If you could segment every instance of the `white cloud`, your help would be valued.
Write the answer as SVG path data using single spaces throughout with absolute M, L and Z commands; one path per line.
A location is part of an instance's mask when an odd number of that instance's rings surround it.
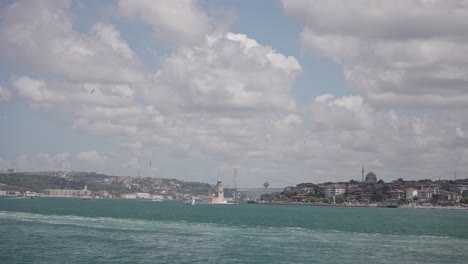
M 7 160 L 0 158 L 0 171 L 6 171 L 8 169 L 12 168 L 11 163 L 9 160 Z
M 17 171 L 37 171 L 60 170 L 70 170 L 72 161 L 71 159 L 71 155 L 67 152 L 56 154 L 51 154 L 40 152 L 39 154 L 33 155 L 22 154 L 10 160 L 0 159 L 0 170 L 4 169 L 13 168 Z
M 330 57 L 343 66 L 346 80 L 374 106 L 378 107 L 385 106 L 438 107 L 465 107 L 468 103 L 468 77 L 466 73 L 468 69 L 468 37 L 465 30 L 468 26 L 468 10 L 466 1 L 371 1 L 332 1 L 290 1 L 284 0 L 283 4 L 285 11 L 290 17 L 298 19 L 305 25 L 300 37 L 304 47 L 315 54 Z
M 136 82 L 141 81 L 145 78 L 140 64 L 126 43 L 120 38 L 120 34 L 114 26 L 101 23 L 95 24 L 87 35 L 73 30 L 72 22 L 66 11 L 70 8 L 70 1 L 58 1 L 18 1 L 3 10 L 3 18 L 0 25 L 0 55 L 15 63 L 23 63 L 31 69 L 41 73 L 53 73 L 72 81 L 97 82 Z
M 191 0 L 174 0 L 170 1 L 158 0 L 120 0 L 118 4 L 120 12 L 125 16 L 137 18 L 152 26 L 155 38 L 161 41 L 179 44 L 192 44 L 202 42 L 207 34 L 211 34 L 212 28 L 210 19 L 199 7 L 197 1 Z
M 337 99 L 331 94 L 326 94 L 316 97 L 314 101 L 309 108 L 309 112 L 314 122 L 329 129 L 352 130 L 363 130 L 372 129 L 373 125 L 371 119 L 372 110 L 368 106 L 363 104 L 363 98 L 360 96 L 347 96 Z
M 137 169 L 141 169 L 141 164 L 140 164 L 138 159 L 136 158 L 132 158 L 126 162 L 121 164 L 122 167 L 126 168 Z
M 146 90 L 147 99 L 156 105 L 168 108 L 172 110 L 218 112 L 235 112 L 256 110 L 271 111 L 293 111 L 297 108 L 295 101 L 289 94 L 295 80 L 301 72 L 301 67 L 295 57 L 287 57 L 267 46 L 260 45 L 254 40 L 240 34 L 228 33 L 224 35 L 213 35 L 208 37 L 205 44 L 191 48 L 183 48 L 165 60 L 160 68 L 154 76 L 154 85 Z
M 11 98 L 11 93 L 7 89 L 0 85 L 0 102 L 8 102 Z
M 83 161 L 98 162 L 106 161 L 109 158 L 106 156 L 101 156 L 96 150 L 92 150 L 90 151 L 77 153 L 77 157 L 78 159 Z
M 90 83 L 75 83 L 51 80 L 51 81 L 35 79 L 25 76 L 13 77 L 11 80 L 13 87 L 18 91 L 18 96 L 28 101 L 31 105 L 39 107 L 48 108 L 60 106 L 64 108 L 71 109 L 75 111 L 80 110 L 82 106 L 87 105 L 87 106 L 118 107 L 127 106 L 133 103 L 134 91 L 126 84 L 112 84 Z
M 465 131 L 461 128 L 457 127 L 456 130 L 456 135 L 460 138 L 465 138 Z
M 21 168 L 38 169 L 54 164 L 77 162 L 81 168 L 103 171 L 116 165 L 134 173 L 140 166 L 139 160 L 147 159 L 152 151 L 165 156 L 169 168 L 176 159 L 203 160 L 193 168 L 200 174 L 214 162 L 218 164 L 236 164 L 244 181 L 263 183 L 265 178 L 251 179 L 255 173 L 292 182 L 301 181 L 349 180 L 359 178 L 361 165 L 375 169 L 380 179 L 421 178 L 444 169 L 460 167 L 468 152 L 466 112 L 463 108 L 466 91 L 452 84 L 441 90 L 423 73 L 426 67 L 435 79 L 442 75 L 463 82 L 463 66 L 465 62 L 464 54 L 457 56 L 448 51 L 463 46 L 463 41 L 454 40 L 445 23 L 432 31 L 414 24 L 400 32 L 380 20 L 401 23 L 386 16 L 405 16 L 409 22 L 417 7 L 405 8 L 406 2 L 397 2 L 400 11 L 381 12 L 380 2 L 374 9 L 360 6 L 361 2 L 343 2 L 344 7 L 339 9 L 334 2 L 326 6 L 321 2 L 285 2 L 285 9 L 290 16 L 303 18 L 304 28 L 301 38 L 304 46 L 312 52 L 332 58 L 342 65 L 347 79 L 355 90 L 354 95 L 338 96 L 330 93 L 318 96 L 308 104 L 302 104 L 290 95 L 295 81 L 303 71 L 298 59 L 283 54 L 243 34 L 213 32 L 211 21 L 196 3 L 191 1 L 119 1 L 120 12 L 129 17 L 138 18 L 151 25 L 157 38 L 168 41 L 177 47 L 172 54 L 166 55 L 153 75 L 147 78 L 137 58 L 138 50 L 133 50 L 122 37 L 117 27 L 100 22 L 94 23 L 85 34 L 75 31 L 68 13 L 69 2 L 35 2 L 31 4 L 21 2 L 6 9 L 0 28 L 0 36 L 12 35 L 10 39 L 1 38 L 0 43 L 4 57 L 33 68 L 38 72 L 23 72 L 10 78 L 13 92 L 37 110 L 50 110 L 71 115 L 73 130 L 96 136 L 116 138 L 119 146 L 126 150 L 122 156 L 100 154 L 100 149 L 72 154 L 43 154 L 19 157 L 10 163 Z M 399 105 L 441 107 L 432 114 L 398 110 Z M 176 175 L 190 177 L 176 165 L 169 169 L 161 167 L 161 175 Z M 449 105 L 457 105 L 460 109 L 442 110 Z M 353 21 L 346 11 L 359 15 Z M 421 14 L 432 18 L 434 10 Z M 44 164 L 35 168 L 30 164 Z M 448 26 L 456 23 L 449 19 Z
M 70 156 L 71 155 L 67 152 L 61 153 L 54 156 L 50 156 L 49 154 L 43 153 L 42 152 L 37 155 L 38 158 L 46 160 L 49 163 L 60 163 L 66 161 Z

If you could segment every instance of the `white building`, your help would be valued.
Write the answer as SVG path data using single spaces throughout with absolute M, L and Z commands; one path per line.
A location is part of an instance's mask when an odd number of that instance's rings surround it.
M 405 190 L 405 194 L 406 200 L 411 201 L 413 201 L 414 197 L 417 197 L 418 195 L 418 191 L 416 189 L 412 188 L 409 188 Z
M 53 197 L 72 197 L 91 196 L 92 194 L 92 192 L 88 190 L 87 189 L 87 185 L 86 187 L 85 185 L 83 190 L 79 190 L 65 189 L 66 190 L 60 189 L 49 189 L 45 190 L 45 193 L 50 196 Z
M 345 186 L 334 184 L 333 185 L 329 185 L 324 189 L 325 193 L 325 197 L 330 198 L 336 197 L 336 196 L 340 195 L 345 194 L 346 191 Z
M 227 203 L 227 202 L 224 197 L 224 189 L 222 184 L 220 180 L 219 179 L 215 187 L 215 194 L 211 197 L 205 197 L 205 202 L 213 204 L 223 204 Z
M 431 197 L 432 199 L 433 190 L 429 189 L 423 189 L 418 191 L 418 201 L 423 202 L 427 202 Z
M 140 199 L 151 199 L 151 195 L 148 193 L 136 193 L 136 197 Z
M 135 194 L 123 194 L 122 193 L 121 198 L 128 199 L 136 199 L 137 197 L 137 195 Z
M 32 192 L 28 191 L 24 194 L 24 197 L 29 198 L 36 197 L 38 196 L 36 192 Z

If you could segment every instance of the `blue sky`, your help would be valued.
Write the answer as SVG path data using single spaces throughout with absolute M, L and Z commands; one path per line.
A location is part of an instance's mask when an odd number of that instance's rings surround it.
M 149 175 L 149 160 L 152 164 L 151 176 L 210 182 L 216 180 L 219 169 L 228 182 L 233 167 L 238 168 L 241 186 L 259 186 L 270 177 L 272 188 L 302 182 L 345 181 L 359 179 L 362 166 L 386 181 L 398 178 L 430 178 L 439 174 L 466 176 L 468 156 L 467 112 L 468 92 L 466 76 L 468 44 L 462 25 L 468 24 L 462 3 L 400 1 L 393 5 L 379 0 L 371 7 L 362 2 L 288 1 L 84 1 L 9 1 L 0 5 L 0 111 L 3 125 L 1 130 L 0 169 L 14 168 L 20 171 L 51 170 L 74 170 L 95 171 L 117 175 Z M 438 27 L 427 27 L 436 20 Z M 440 14 L 452 14 L 444 19 Z

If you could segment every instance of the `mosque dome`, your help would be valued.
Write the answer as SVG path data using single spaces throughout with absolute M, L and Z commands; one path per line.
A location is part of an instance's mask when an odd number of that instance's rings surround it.
M 365 180 L 365 182 L 368 183 L 375 183 L 377 182 L 377 178 L 375 174 L 376 173 L 370 172 L 366 175 Z

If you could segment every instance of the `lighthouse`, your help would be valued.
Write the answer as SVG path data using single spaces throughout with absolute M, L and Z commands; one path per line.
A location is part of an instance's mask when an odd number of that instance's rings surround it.
M 218 180 L 216 185 L 215 188 L 215 196 L 213 200 L 213 203 L 223 203 L 225 202 L 224 197 L 224 189 L 222 184 L 220 180 Z

